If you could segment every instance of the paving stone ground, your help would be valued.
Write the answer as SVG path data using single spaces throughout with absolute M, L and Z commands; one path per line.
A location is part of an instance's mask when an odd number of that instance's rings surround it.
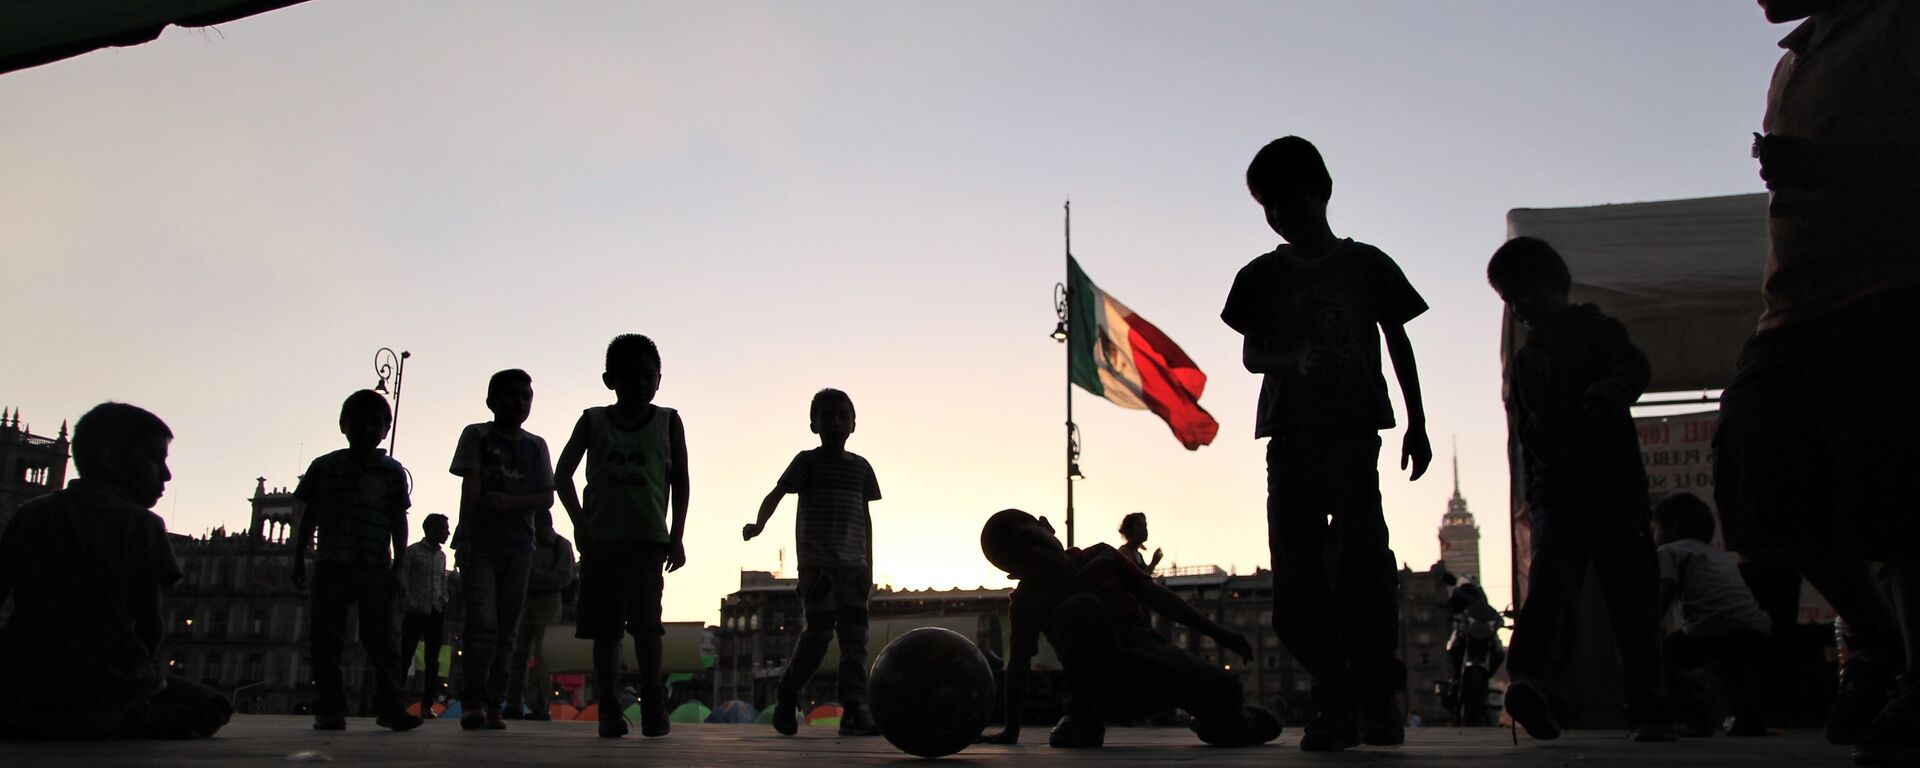
M 212 740 L 190 742 L 0 743 L 0 768 L 51 766 L 207 766 L 284 765 L 307 761 L 365 765 L 405 764 L 410 766 L 581 765 L 607 760 L 664 765 L 802 766 L 806 768 L 931 762 L 899 752 L 882 738 L 839 738 L 831 728 L 803 727 L 799 736 L 782 738 L 765 725 L 678 724 L 666 739 L 599 739 L 591 722 L 511 722 L 509 730 L 463 732 L 453 721 L 434 721 L 411 733 L 392 733 L 376 728 L 370 719 L 351 719 L 346 732 L 311 731 L 308 717 L 240 715 Z M 1361 764 L 1412 768 L 1577 767 L 1751 766 L 1757 768 L 1814 768 L 1851 765 L 1847 750 L 1825 744 L 1816 731 L 1788 731 L 1770 737 L 1739 739 L 1719 737 L 1664 744 L 1639 744 L 1626 741 L 1619 732 L 1575 731 L 1553 742 L 1535 742 L 1520 734 L 1518 747 L 1505 729 L 1422 728 L 1409 730 L 1406 744 L 1391 748 L 1362 748 L 1334 754 L 1299 752 L 1297 730 L 1290 729 L 1276 744 L 1246 749 L 1210 749 L 1179 728 L 1114 728 L 1101 750 L 1052 750 L 1045 745 L 1045 729 L 1028 730 L 1024 745 L 972 747 L 937 763 L 959 766 L 1048 764 L 1053 765 L 1340 766 Z

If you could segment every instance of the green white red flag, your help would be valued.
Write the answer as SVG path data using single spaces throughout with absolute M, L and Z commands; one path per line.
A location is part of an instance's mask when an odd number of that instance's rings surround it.
M 1189 451 L 1210 443 L 1218 433 L 1218 423 L 1197 403 L 1205 387 L 1206 375 L 1168 336 L 1097 287 L 1086 275 L 1077 262 L 1069 256 L 1070 379 L 1073 384 L 1125 408 L 1150 410 L 1166 422 L 1176 437 Z

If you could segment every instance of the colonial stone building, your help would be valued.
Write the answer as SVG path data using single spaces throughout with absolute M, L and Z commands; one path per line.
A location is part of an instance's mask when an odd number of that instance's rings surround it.
M 64 487 L 70 453 L 67 425 L 63 420 L 56 437 L 50 438 L 31 433 L 29 425 L 23 425 L 18 409 L 0 409 L 0 530 L 4 530 L 20 503 Z

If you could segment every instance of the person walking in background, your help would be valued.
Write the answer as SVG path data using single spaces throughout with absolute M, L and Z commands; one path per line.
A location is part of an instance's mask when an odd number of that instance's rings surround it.
M 554 530 L 551 512 L 544 512 L 538 515 L 535 550 L 528 579 L 526 600 L 514 643 L 505 714 L 509 719 L 520 717 L 524 706 L 526 720 L 550 721 L 550 704 L 552 697 L 552 682 L 545 657 L 544 640 L 547 628 L 559 621 L 564 604 L 571 602 L 574 590 L 574 553 L 572 544 Z
M 421 719 L 435 719 L 434 705 L 440 692 L 440 655 L 444 634 L 444 613 L 448 599 L 446 556 L 442 547 L 450 537 L 448 516 L 436 513 L 427 516 L 422 523 L 422 539 L 407 547 L 405 555 L 406 584 L 400 646 L 403 662 L 422 644 L 420 668 L 423 680 L 420 714 Z

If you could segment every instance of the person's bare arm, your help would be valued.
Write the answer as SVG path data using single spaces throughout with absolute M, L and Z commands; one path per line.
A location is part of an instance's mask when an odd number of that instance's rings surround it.
M 1381 325 L 1388 353 L 1405 401 L 1407 421 L 1400 463 L 1402 470 L 1411 468 L 1410 480 L 1419 480 L 1431 463 L 1432 451 L 1426 431 L 1426 419 L 1414 352 L 1403 325 Z
M 556 461 L 554 472 L 555 496 L 573 524 L 575 545 L 583 553 L 591 547 L 590 534 L 575 484 L 574 476 L 584 455 L 590 439 L 590 423 L 587 415 L 582 414 Z
M 669 533 L 669 545 L 666 568 L 669 572 L 677 570 L 685 565 L 684 533 L 688 512 L 690 492 L 689 471 L 687 465 L 687 451 L 683 423 L 676 411 L 670 427 L 670 450 L 672 458 L 671 474 L 669 480 L 671 494 L 672 518 Z
M 742 532 L 743 540 L 751 540 L 763 532 L 765 525 L 776 512 L 780 501 L 787 493 L 777 485 L 762 501 L 755 521 L 744 526 Z
M 1252 658 L 1252 648 L 1250 643 L 1243 635 L 1221 626 L 1195 609 L 1177 595 L 1159 583 L 1149 580 L 1127 581 L 1128 590 L 1148 608 L 1176 622 L 1189 627 L 1213 639 L 1221 645 L 1239 654 L 1244 658 Z
M 999 733 L 983 736 L 978 740 L 983 743 L 1000 744 L 1015 744 L 1019 740 L 1027 680 L 1031 666 L 1031 656 L 1016 654 L 1008 659 L 1005 671 L 1004 727 Z

